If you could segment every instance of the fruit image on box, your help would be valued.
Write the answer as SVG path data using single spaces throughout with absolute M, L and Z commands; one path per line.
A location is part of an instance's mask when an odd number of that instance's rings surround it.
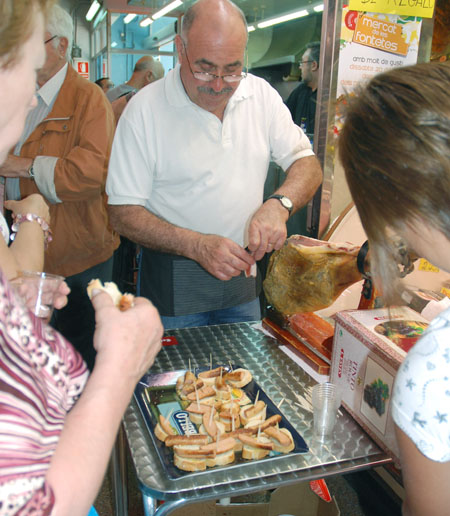
M 429 324 L 423 322 L 407 320 L 400 320 L 398 321 L 389 321 L 377 325 L 374 329 L 376 332 L 387 337 L 400 347 L 405 351 L 408 352 L 425 330 Z
M 375 409 L 379 416 L 382 416 L 386 411 L 386 401 L 389 397 L 389 389 L 388 385 L 383 382 L 379 379 L 377 379 L 370 384 L 365 386 L 364 391 L 364 400 L 370 407 Z

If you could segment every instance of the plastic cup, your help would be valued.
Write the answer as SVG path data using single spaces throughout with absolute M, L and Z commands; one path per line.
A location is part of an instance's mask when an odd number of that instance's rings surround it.
M 25 302 L 26 306 L 38 317 L 49 321 L 53 312 L 54 306 L 54 301 L 60 285 L 65 278 L 61 276 L 40 272 L 26 271 L 22 271 L 19 276 L 12 283 L 18 293 Z
M 330 383 L 322 383 L 314 386 L 312 390 L 312 400 L 314 415 L 314 433 L 320 441 L 331 437 L 336 421 L 338 409 L 341 403 L 341 389 L 337 385 Z

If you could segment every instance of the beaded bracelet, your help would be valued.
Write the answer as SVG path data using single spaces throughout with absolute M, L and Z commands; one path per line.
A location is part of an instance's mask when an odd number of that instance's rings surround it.
M 28 213 L 24 214 L 18 213 L 20 214 L 13 214 L 13 223 L 11 227 L 12 232 L 10 237 L 11 241 L 13 241 L 18 231 L 19 227 L 22 222 L 37 222 L 41 227 L 43 231 L 44 235 L 44 244 L 47 249 L 48 243 L 52 241 L 52 233 L 50 228 L 47 222 L 41 217 L 37 215 L 32 213 Z

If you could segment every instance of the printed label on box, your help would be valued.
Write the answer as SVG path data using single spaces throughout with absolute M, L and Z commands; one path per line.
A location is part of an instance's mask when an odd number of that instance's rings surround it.
M 384 435 L 386 431 L 387 420 L 389 412 L 390 402 L 394 380 L 394 376 L 383 367 L 368 356 L 366 370 L 363 384 L 364 386 L 360 409 L 362 414 Z

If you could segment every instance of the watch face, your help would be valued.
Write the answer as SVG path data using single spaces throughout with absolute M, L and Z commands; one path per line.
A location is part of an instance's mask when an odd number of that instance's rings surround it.
M 291 200 L 290 199 L 286 197 L 282 197 L 280 200 L 284 207 L 290 210 L 293 208 L 293 204 Z

